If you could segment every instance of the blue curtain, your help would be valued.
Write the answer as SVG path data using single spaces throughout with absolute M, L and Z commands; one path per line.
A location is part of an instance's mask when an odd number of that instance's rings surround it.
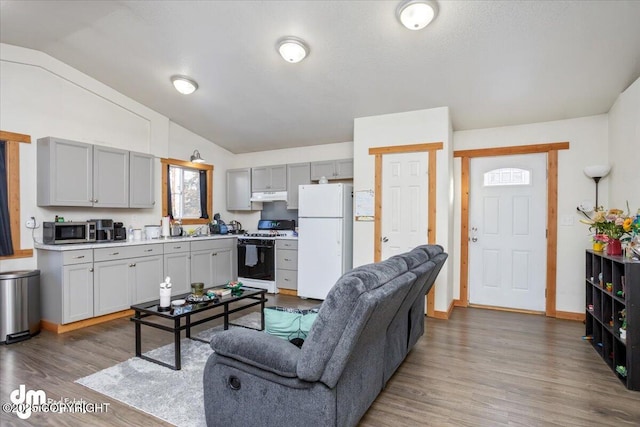
M 171 166 L 167 164 L 167 190 L 166 188 L 167 194 L 167 210 L 168 216 L 172 219 L 174 219 L 173 215 L 172 206 L 172 199 L 171 178 Z
M 6 256 L 13 255 L 13 249 L 10 224 L 8 202 L 8 187 L 7 166 L 6 141 L 0 141 L 0 256 Z
M 207 175 L 206 171 L 203 170 L 199 171 L 200 185 L 200 197 L 201 213 L 201 218 L 208 219 L 209 217 L 207 210 Z

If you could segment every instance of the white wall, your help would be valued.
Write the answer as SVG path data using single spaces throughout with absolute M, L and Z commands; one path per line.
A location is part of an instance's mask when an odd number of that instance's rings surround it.
M 604 206 L 608 208 L 618 208 L 626 210 L 626 204 L 628 200 L 632 215 L 640 208 L 640 77 L 619 96 L 609 113 L 609 161 L 612 167 L 611 173 L 608 177 L 608 186 L 610 194 L 609 205 Z
M 0 130 L 30 135 L 32 144 L 20 144 L 21 228 L 21 248 L 28 249 L 33 247 L 32 232 L 24 226 L 26 219 L 34 215 L 38 223 L 52 220 L 56 214 L 68 219 L 83 220 L 94 218 L 112 218 L 136 226 L 159 223 L 161 215 L 160 161 L 156 162 L 156 208 L 149 209 L 40 208 L 36 203 L 36 142 L 38 138 L 51 136 L 152 154 L 158 157 L 175 157 L 187 160 L 195 148 L 199 148 L 205 157 L 225 159 L 221 163 L 230 163 L 231 154 L 187 130 L 170 123 L 169 119 L 121 94 L 61 62 L 41 52 L 0 43 Z M 34 258 L 0 260 L 0 271 L 37 268 L 37 252 Z M 224 179 L 217 173 L 214 188 L 216 206 L 224 207 Z M 41 240 L 41 228 L 34 233 Z
M 474 148 L 487 148 L 569 141 L 570 150 L 559 150 L 558 187 L 558 252 L 557 275 L 557 311 L 584 312 L 584 249 L 590 246 L 590 238 L 587 226 L 578 221 L 582 217 L 576 209 L 577 205 L 586 200 L 595 201 L 595 189 L 594 182 L 583 174 L 583 168 L 588 165 L 606 163 L 608 155 L 607 146 L 608 118 L 605 114 L 583 118 L 506 127 L 454 132 L 454 150 L 462 150 Z M 455 252 L 460 251 L 460 188 L 459 184 L 460 170 L 460 159 L 455 159 L 456 188 L 455 233 Z M 459 259 L 456 258 L 454 296 L 459 299 Z M 599 202 L 606 203 L 608 197 L 606 185 L 600 185 Z M 546 210 L 541 209 L 539 213 L 546 216 Z
M 452 155 L 451 128 L 448 107 L 354 119 L 354 191 L 374 190 L 375 176 L 375 166 L 374 157 L 367 151 L 372 147 L 405 145 L 434 142 L 443 142 L 443 150 L 437 151 L 437 193 L 436 242 L 442 245 L 451 257 L 439 275 L 436 284 L 435 310 L 446 312 L 453 299 L 451 262 L 457 257 L 451 249 L 452 237 L 450 230 L 453 196 L 451 192 L 453 183 L 452 168 Z M 355 266 L 372 262 L 374 257 L 374 222 L 354 222 L 354 248 L 353 261 Z

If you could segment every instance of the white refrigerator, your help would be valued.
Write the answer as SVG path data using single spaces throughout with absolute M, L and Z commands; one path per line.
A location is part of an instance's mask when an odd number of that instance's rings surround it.
M 349 184 L 316 184 L 316 185 L 299 185 L 298 232 L 298 296 L 323 300 L 337 280 L 346 272 L 352 269 L 353 199 L 353 186 Z

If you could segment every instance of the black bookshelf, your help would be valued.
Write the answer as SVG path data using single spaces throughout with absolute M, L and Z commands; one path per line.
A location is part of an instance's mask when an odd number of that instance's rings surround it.
M 617 256 L 609 256 L 603 253 L 586 250 L 586 313 L 585 320 L 586 336 L 591 338 L 591 343 L 593 347 L 624 385 L 631 390 L 640 391 L 640 262 Z M 620 312 L 626 309 L 626 338 L 621 336 L 620 328 L 622 324 Z

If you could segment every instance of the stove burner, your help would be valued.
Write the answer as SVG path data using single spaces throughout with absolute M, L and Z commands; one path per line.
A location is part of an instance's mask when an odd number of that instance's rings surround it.
M 286 234 L 280 233 L 273 231 L 275 232 L 261 232 L 249 233 L 245 233 L 244 236 L 249 237 L 282 237 L 286 236 Z

